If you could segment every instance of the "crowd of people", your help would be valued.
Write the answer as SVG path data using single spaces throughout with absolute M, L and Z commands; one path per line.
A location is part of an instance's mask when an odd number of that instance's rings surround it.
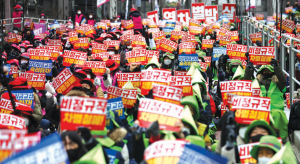
M 199 32 L 191 31 L 190 26 L 177 22 L 154 23 L 146 19 L 142 19 L 139 11 L 132 7 L 129 14 L 129 19 L 125 20 L 124 15 L 117 16 L 112 20 L 106 20 L 98 24 L 91 14 L 86 20 L 79 9 L 75 17 L 75 22 L 69 21 L 73 24 L 73 28 L 65 27 L 65 31 L 59 33 L 58 28 L 48 29 L 44 35 L 34 35 L 32 26 L 28 25 L 21 31 L 18 25 L 11 30 L 6 32 L 6 42 L 3 46 L 1 64 L 2 70 L 0 95 L 1 99 L 0 114 L 13 115 L 24 119 L 24 127 L 18 129 L 26 129 L 28 134 L 39 134 L 42 142 L 46 138 L 56 133 L 60 135 L 70 163 L 116 163 L 120 164 L 149 163 L 176 163 L 181 157 L 172 162 L 167 157 L 154 160 L 150 156 L 152 148 L 155 152 L 153 156 L 158 156 L 167 152 L 162 152 L 163 146 L 152 147 L 156 144 L 171 141 L 182 141 L 186 144 L 192 144 L 206 151 L 217 155 L 228 163 L 281 163 L 292 164 L 297 162 L 288 138 L 289 133 L 288 128 L 289 122 L 284 111 L 286 106 L 287 78 L 279 65 L 278 61 L 272 58 L 268 63 L 261 64 L 251 63 L 251 52 L 241 52 L 244 59 L 234 58 L 229 53 L 214 54 L 216 48 L 226 48 L 227 44 L 241 46 L 248 46 L 241 39 L 231 40 L 225 44 L 220 38 L 222 28 L 229 33 L 238 30 L 237 24 L 224 19 L 217 22 L 200 22 L 194 26 L 205 27 Z M 132 104 L 125 103 L 126 96 L 122 94 L 124 109 L 124 115 L 115 110 L 105 109 L 106 121 L 102 122 L 106 128 L 97 130 L 89 126 L 70 124 L 66 126 L 61 124 L 67 120 L 65 112 L 64 97 L 79 97 L 85 100 L 107 100 L 112 99 L 112 88 L 137 91 Z M 49 60 L 51 65 L 51 75 L 46 74 L 42 81 L 44 86 L 35 85 L 28 74 L 42 73 L 33 67 L 31 62 L 44 62 Z M 157 93 L 161 89 L 155 88 L 157 82 L 171 88 L 180 88 L 180 93 L 177 102 L 171 97 L 166 96 L 167 90 L 162 90 L 160 100 Z M 187 77 L 191 92 L 185 95 L 185 89 L 171 85 L 170 79 L 182 76 Z M 162 113 L 157 112 L 165 105 L 171 105 L 170 110 L 181 109 L 180 119 L 173 121 L 163 121 L 163 112 L 169 118 L 175 111 L 170 115 L 166 108 Z M 165 81 L 156 81 L 152 79 L 150 88 L 144 83 L 148 76 L 153 76 L 154 71 L 162 71 L 168 74 Z M 68 81 L 62 81 L 69 90 L 59 89 L 58 78 L 70 76 L 63 72 L 69 72 L 76 80 L 75 84 Z M 146 111 L 151 109 L 146 109 L 145 104 L 155 99 L 153 108 L 159 116 L 150 115 L 148 119 L 149 124 L 145 124 Z M 132 73 L 140 75 L 138 83 L 128 80 L 124 84 L 120 83 L 120 74 L 128 75 Z M 85 62 L 105 63 L 101 73 L 96 72 L 96 66 L 88 66 L 79 62 L 82 57 Z M 32 91 L 32 102 L 28 104 L 20 98 L 20 92 L 25 93 Z M 60 50 L 47 54 L 46 50 L 41 53 L 34 53 L 52 46 L 58 46 Z M 196 54 L 197 62 L 185 61 L 180 57 Z M 268 102 L 267 106 L 259 105 L 255 107 L 253 100 Z M 239 83 L 245 87 L 251 84 L 251 93 L 239 88 Z M 5 99 L 12 103 L 9 109 L 3 112 Z M 250 98 L 235 109 L 237 101 L 246 97 Z M 21 15 L 22 6 L 16 5 L 14 14 Z M 12 41 L 11 34 L 21 35 L 21 40 Z M 174 29 L 178 34 L 165 32 L 166 26 Z M 92 27 L 91 31 L 80 32 L 81 28 L 76 27 Z M 223 93 L 231 86 L 235 92 Z M 81 57 L 72 57 L 71 52 L 79 53 Z M 9 160 L 14 158 L 15 153 L 6 155 Z M 261 41 L 257 40 L 254 47 L 261 47 Z M 259 88 L 259 94 L 254 96 L 253 89 Z M 130 58 L 131 52 L 139 52 L 140 54 Z M 0 130 L 12 128 L 2 124 Z M 80 118 L 73 114 L 73 123 Z M 206 40 L 212 40 L 211 46 L 207 46 Z M 92 117 L 84 117 L 83 120 L 91 121 Z M 111 156 L 111 150 L 116 151 L 115 155 Z M 142 39 L 133 41 L 133 37 Z M 80 42 L 86 38 L 89 42 Z M 187 67 L 182 67 L 183 63 L 187 63 Z M 45 19 L 43 13 L 40 19 Z M 104 45 L 104 50 L 98 47 Z M 291 104 L 291 109 L 297 106 Z M 146 56 L 148 52 L 154 54 Z M 240 95 L 245 91 L 246 95 Z M 262 111 L 267 113 L 258 114 Z M 116 45 L 113 41 L 118 41 Z M 171 42 L 175 47 L 167 42 Z

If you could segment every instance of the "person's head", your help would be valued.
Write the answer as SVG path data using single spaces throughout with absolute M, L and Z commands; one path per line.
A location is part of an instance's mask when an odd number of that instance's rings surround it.
M 199 118 L 199 107 L 195 96 L 194 95 L 192 96 L 186 96 L 181 99 L 181 105 L 187 105 L 189 108 L 192 115 L 194 119 L 194 120 L 198 120 Z
M 272 77 L 274 73 L 274 69 L 273 66 L 269 65 L 265 65 L 261 66 L 261 67 L 258 72 L 258 74 L 262 74 L 265 79 L 273 78 Z
M 297 5 L 298 5 L 298 4 L 297 0 L 294 4 Z
M 79 16 L 81 14 L 81 10 L 78 10 L 77 13 Z
M 30 35 L 30 31 L 28 29 L 26 32 L 27 35 Z
M 111 72 L 116 72 L 117 71 L 119 66 L 118 63 L 117 63 L 113 60 L 112 59 L 108 59 L 106 62 L 106 66 L 110 71 Z
M 290 5 L 290 2 L 288 0 L 287 5 Z
M 249 125 L 245 133 L 245 137 L 244 139 L 246 143 L 249 143 L 258 142 L 262 136 L 269 135 L 276 136 L 276 133 L 268 123 L 264 120 L 255 120 Z
M 67 19 L 70 21 L 72 21 L 72 18 L 70 17 Z
M 240 60 L 238 60 L 232 59 L 230 62 L 229 66 L 229 70 L 234 74 L 236 71 L 239 65 L 243 66 L 242 65 L 242 64 Z
M 276 137 L 272 136 L 262 136 L 260 140 L 258 145 L 255 145 L 252 149 L 250 153 L 253 158 L 257 160 L 259 164 L 263 163 L 267 163 L 280 149 L 281 148 L 281 144 Z
M 93 83 L 94 81 L 92 79 L 87 78 L 83 79 L 80 83 L 81 83 L 84 90 L 85 90 L 88 95 L 92 94 L 91 93 L 96 91 L 96 88 L 94 84 Z
M 169 66 L 172 62 L 172 61 L 175 57 L 174 58 L 174 54 L 169 53 L 165 53 L 163 56 L 163 64 Z
M 68 157 L 71 163 L 81 158 L 87 151 L 81 140 L 80 136 L 75 132 L 73 131 L 66 131 L 61 134 L 61 137 L 66 151 L 68 155 Z
M 41 15 L 40 15 L 42 19 L 44 19 L 44 15 L 45 16 L 43 12 Z

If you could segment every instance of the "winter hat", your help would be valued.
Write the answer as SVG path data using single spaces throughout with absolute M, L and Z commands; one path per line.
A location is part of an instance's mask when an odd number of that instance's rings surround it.
M 264 69 L 268 69 L 269 70 L 273 73 L 274 73 L 274 67 L 270 65 L 264 65 L 262 66 L 261 66 L 257 73 L 258 74 L 262 74 L 262 70 Z
M 2 94 L 2 98 L 9 100 L 10 100 L 9 94 L 10 93 L 6 92 Z M 12 96 L 15 102 L 18 102 L 18 100 L 17 100 L 15 95 L 13 93 Z
M 87 78 L 87 75 L 84 71 L 80 70 L 75 70 L 74 75 L 78 78 L 82 80 L 83 79 Z
M 294 152 L 291 146 L 290 141 L 289 141 L 283 146 L 284 147 L 280 149 L 271 159 L 268 163 L 272 163 L 273 164 L 278 163 L 293 164 L 297 164 L 297 160 L 296 160 Z
M 268 135 L 266 136 L 262 136 L 260 140 L 258 145 L 256 145 L 252 148 L 250 153 L 252 157 L 256 159 L 257 161 L 258 157 L 258 154 L 259 148 L 263 147 L 268 148 L 272 150 L 276 153 L 281 149 L 281 144 L 275 136 L 272 136 Z
M 181 105 L 190 105 L 194 107 L 195 111 L 194 115 L 193 116 L 194 120 L 198 120 L 199 118 L 199 108 L 196 97 L 193 95 L 191 96 L 187 96 L 182 98 L 181 101 Z
M 28 105 L 20 103 L 19 102 L 17 106 L 16 104 L 16 110 L 15 110 L 10 114 L 15 114 L 15 115 L 19 113 L 26 114 L 24 115 L 32 116 L 33 112 L 33 109 Z
M 19 61 L 16 59 L 12 59 L 6 62 L 9 64 L 17 64 L 15 65 L 19 66 Z
M 17 4 L 14 8 L 14 10 L 18 11 L 22 11 L 23 9 L 23 7 L 21 5 Z
M 97 78 L 95 77 L 97 76 L 93 73 L 91 68 L 85 67 L 81 69 L 83 70 L 81 71 L 84 71 L 87 75 L 87 73 L 91 74 L 91 79 Z
M 79 83 L 81 84 L 85 83 L 89 85 L 92 90 L 92 92 L 96 92 L 96 88 L 94 84 L 94 80 L 93 80 L 89 78 L 85 78 Z
M 145 67 L 146 70 L 151 64 L 152 66 L 152 64 L 157 66 L 157 68 L 160 68 L 160 65 L 157 57 L 156 56 L 152 57 L 152 58 Z
M 276 137 L 276 133 L 270 125 L 264 120 L 256 120 L 252 122 L 248 127 L 245 133 L 245 139 L 244 137 L 245 143 L 249 143 L 250 141 L 250 135 L 253 129 L 258 126 L 261 127 L 266 128 L 264 129 L 268 130 L 270 136 L 271 135 Z
M 137 9 L 133 7 L 132 7 L 130 11 L 130 12 L 135 11 L 137 11 Z
M 168 52 L 164 54 L 163 57 L 164 58 L 166 56 L 170 58 L 170 59 L 174 59 L 175 58 L 174 54 L 168 53 Z
M 240 80 L 244 78 L 245 70 L 239 65 L 232 79 L 233 80 Z
M 231 70 L 232 66 L 237 65 L 238 65 L 242 66 L 242 62 L 240 60 L 232 59 L 230 62 L 229 66 L 229 70 Z
M 287 138 L 288 134 L 288 121 L 286 117 L 286 115 L 284 111 L 275 109 L 272 109 L 270 115 L 270 121 L 276 129 L 279 129 L 279 133 L 280 137 L 284 140 Z
M 106 67 L 110 69 L 111 72 L 117 69 L 119 65 L 113 60 L 112 59 L 108 59 L 106 62 Z
M 27 79 L 24 77 L 19 77 L 15 78 L 13 81 L 12 80 L 9 84 L 12 89 L 30 89 L 31 87 L 31 86 L 27 84 Z
M 184 110 L 182 118 L 182 122 L 185 123 L 189 124 L 192 128 L 191 132 L 189 133 L 192 135 L 198 135 L 198 130 L 192 115 L 188 106 L 186 105 L 184 108 Z

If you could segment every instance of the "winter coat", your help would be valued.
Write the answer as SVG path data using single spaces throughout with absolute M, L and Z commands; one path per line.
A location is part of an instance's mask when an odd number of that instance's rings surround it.
M 39 125 L 41 121 L 43 116 L 42 113 L 41 109 L 41 105 L 38 95 L 35 93 L 33 93 L 35 105 L 34 103 L 34 110 L 32 116 L 36 122 L 37 125 Z
M 257 79 L 260 85 L 261 89 L 261 97 L 270 97 L 271 99 L 271 110 L 274 109 L 284 110 L 284 100 L 283 96 L 286 90 L 286 85 L 287 81 L 285 76 L 280 67 L 276 67 L 275 69 L 274 67 L 274 75 L 269 79 L 265 79 L 262 74 L 259 73 L 257 76 Z M 245 74 L 245 80 L 251 80 L 250 77 L 251 77 L 253 73 L 248 69 L 246 67 Z
M 132 11 L 131 13 L 130 11 L 129 17 L 130 15 L 130 20 L 131 18 L 134 24 L 134 29 L 143 29 L 142 21 L 141 16 L 141 15 L 138 11 Z
M 95 23 L 95 19 L 88 19 L 88 24 L 94 26 Z
M 12 18 L 18 18 L 22 17 L 23 12 L 21 11 L 14 11 L 12 15 Z M 14 23 L 13 21 L 14 25 L 14 27 L 16 27 L 21 28 L 21 24 L 14 24 L 16 23 L 20 23 L 21 21 L 21 19 L 14 19 Z
M 75 14 L 75 23 L 78 23 L 80 25 L 81 22 L 84 17 L 83 14 L 77 15 L 79 14 Z

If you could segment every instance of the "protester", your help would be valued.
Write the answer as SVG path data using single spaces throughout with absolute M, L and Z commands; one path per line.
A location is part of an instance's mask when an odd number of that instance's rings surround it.
M 24 13 L 23 12 L 23 7 L 18 4 L 14 7 L 14 11 L 15 10 L 12 14 L 12 18 L 16 18 L 13 23 L 14 23 L 14 27 L 22 28 L 21 27 L 21 18 Z
M 240 25 L 238 21 L 233 22 L 229 20 L 230 13 L 222 14 L 219 21 L 197 21 L 193 11 L 191 20 L 182 13 L 174 14 L 181 21 L 157 20 L 157 16 L 147 12 L 148 19 L 142 19 L 140 11 L 132 7 L 127 21 L 123 12 L 119 16 L 113 15 L 113 20 L 108 19 L 97 22 L 91 13 L 86 19 L 79 9 L 73 22 L 70 17 L 66 24 L 53 23 L 45 33 L 34 35 L 34 23 L 23 28 L 23 34 L 19 35 L 20 29 L 14 27 L 5 38 L 0 66 L 0 134 L 12 133 L 9 138 L 0 137 L 1 142 L 8 143 L 11 147 L 0 161 L 2 163 L 19 163 L 9 160 L 17 160 L 22 162 L 36 153 L 43 154 L 47 149 L 47 158 L 53 163 L 105 163 L 126 164 L 149 163 L 203 163 L 281 163 L 297 163 L 288 139 L 292 131 L 298 129 L 299 111 L 299 104 L 288 102 L 288 81 L 280 64 L 294 60 L 287 50 L 283 61 L 275 59 L 275 47 L 265 46 L 266 41 L 262 42 L 261 35 L 249 34 L 253 46 L 243 45 L 239 33 Z M 283 34 L 292 33 L 297 34 L 297 30 L 291 30 L 283 24 L 284 28 Z M 45 15 L 41 13 L 39 23 L 45 23 Z M 291 118 L 286 117 L 288 105 L 291 109 Z M 21 10 L 21 6 L 17 5 L 15 10 Z M 283 53 L 278 48 L 277 53 Z

